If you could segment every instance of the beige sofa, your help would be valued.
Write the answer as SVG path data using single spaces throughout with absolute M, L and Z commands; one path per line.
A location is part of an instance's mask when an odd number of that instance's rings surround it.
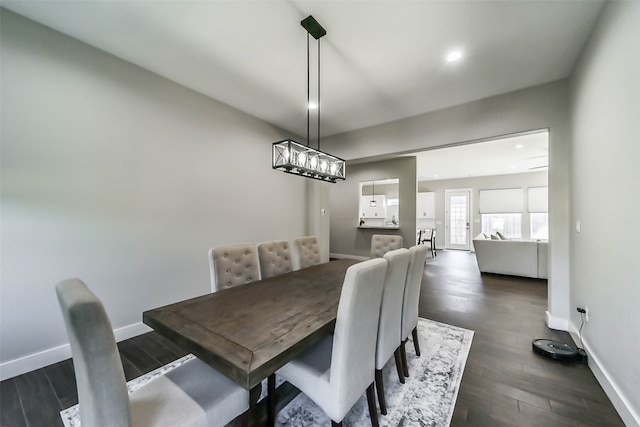
M 500 240 L 482 239 L 476 237 L 473 241 L 477 260 L 480 272 L 520 276 L 543 279 L 548 279 L 548 242 L 538 241 Z

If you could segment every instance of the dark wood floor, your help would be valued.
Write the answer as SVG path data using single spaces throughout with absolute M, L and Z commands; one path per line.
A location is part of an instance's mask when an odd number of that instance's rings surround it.
M 561 363 L 532 353 L 531 342 L 534 338 L 548 338 L 573 343 L 567 333 L 549 330 L 544 324 L 547 296 L 547 281 L 495 275 L 480 275 L 472 253 L 439 250 L 437 258 L 428 258 L 423 281 L 420 306 L 420 316 L 474 330 L 475 334 L 460 389 L 451 426 L 624 426 L 612 405 L 586 365 Z M 78 402 L 71 359 L 0 382 L 0 425 L 8 427 L 28 426 L 33 427 L 62 426 L 59 411 Z M 157 334 L 149 333 L 118 343 L 127 381 L 181 357 L 184 352 Z
M 560 362 L 540 356 L 532 351 L 531 341 L 536 338 L 545 338 L 562 341 L 575 346 L 568 333 L 548 329 L 544 321 L 547 304 L 547 281 L 479 273 L 474 254 L 455 251 L 438 251 L 437 257 L 428 259 L 423 280 L 420 303 L 420 316 L 473 330 L 475 334 L 463 377 L 451 426 L 455 427 L 476 426 L 625 426 L 587 365 Z

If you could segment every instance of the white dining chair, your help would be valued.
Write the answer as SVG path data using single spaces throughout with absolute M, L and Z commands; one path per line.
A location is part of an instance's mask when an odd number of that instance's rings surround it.
M 403 248 L 387 252 L 384 256 L 389 265 L 387 271 L 381 305 L 377 336 L 376 355 L 376 371 L 375 382 L 380 410 L 383 415 L 387 415 L 382 369 L 394 355 L 399 381 L 405 383 L 403 367 L 400 353 L 402 309 L 406 278 L 411 255 L 409 250 Z
M 371 258 L 381 258 L 389 251 L 397 249 L 402 248 L 403 244 L 403 237 L 399 235 L 391 235 L 373 234 L 371 240 L 371 249 L 370 254 Z
M 333 426 L 341 426 L 343 419 L 359 398 L 366 392 L 372 426 L 377 427 L 378 423 L 374 389 L 376 340 L 380 313 L 380 306 L 388 263 L 384 258 L 364 261 L 349 267 L 346 273 L 338 306 L 334 333 L 326 336 L 313 346 L 275 372 L 304 393 L 320 407 L 330 417 Z M 267 407 L 272 411 L 275 405 L 272 400 Z M 268 398 L 275 399 L 270 389 Z
M 80 279 L 68 279 L 56 285 L 56 292 L 70 341 L 78 393 L 81 426 L 119 427 L 140 426 L 224 426 L 242 414 L 242 426 L 248 426 L 249 392 L 213 368 L 198 359 L 192 359 L 167 373 L 156 378 L 132 393 L 128 393 L 122 364 L 111 325 L 102 303 Z
M 419 340 L 417 331 L 419 302 L 421 283 L 424 272 L 424 268 L 426 259 L 429 249 L 426 245 L 416 245 L 409 249 L 411 256 L 408 269 L 403 298 L 402 321 L 401 333 L 402 343 L 400 348 L 405 376 L 409 376 L 405 346 L 410 334 L 412 335 L 416 356 L 420 356 Z
M 260 279 L 258 256 L 255 244 L 241 244 L 218 247 L 209 249 L 209 258 L 212 292 L 216 292 L 223 289 L 252 282 Z
M 297 268 L 305 268 L 320 264 L 321 262 L 318 238 L 315 236 L 307 236 L 303 237 L 297 238 L 294 241 L 295 247 L 297 254 Z
M 278 275 L 293 271 L 293 261 L 290 243 L 285 240 L 277 240 L 258 243 L 257 248 L 260 270 L 261 279 L 269 278 Z

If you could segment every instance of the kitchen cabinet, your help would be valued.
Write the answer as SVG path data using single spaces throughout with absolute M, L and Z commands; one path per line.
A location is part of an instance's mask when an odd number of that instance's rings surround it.
M 417 193 L 416 208 L 416 218 L 421 219 L 431 219 L 435 218 L 435 192 L 421 192 Z

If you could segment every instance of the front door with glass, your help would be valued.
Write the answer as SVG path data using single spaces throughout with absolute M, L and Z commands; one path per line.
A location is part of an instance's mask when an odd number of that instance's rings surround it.
M 471 193 L 469 189 L 461 190 L 445 190 L 446 209 L 445 216 L 446 225 L 445 242 L 446 249 L 470 250 L 470 207 Z

